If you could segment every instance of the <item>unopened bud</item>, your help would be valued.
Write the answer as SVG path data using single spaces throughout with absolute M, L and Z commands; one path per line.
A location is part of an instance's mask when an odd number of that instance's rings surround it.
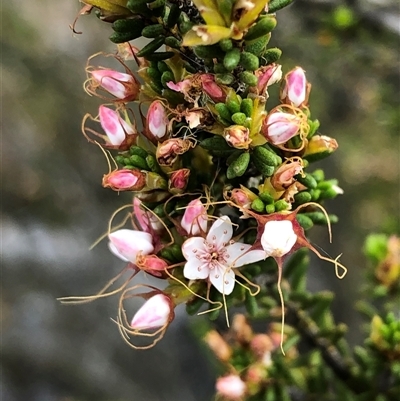
M 207 232 L 207 225 L 208 221 L 207 216 L 207 211 L 203 203 L 199 199 L 195 199 L 189 203 L 185 210 L 184 214 L 181 221 L 181 225 L 188 235 L 196 235 Z
M 167 133 L 167 130 L 169 122 L 167 115 L 166 110 L 162 102 L 158 100 L 156 100 L 151 103 L 147 115 L 147 119 L 146 132 L 149 139 L 156 142 L 164 138 Z
M 170 192 L 177 194 L 181 193 L 185 190 L 189 180 L 190 173 L 190 169 L 183 168 L 183 169 L 178 170 L 171 173 L 168 183 L 168 187 Z
M 287 73 L 284 79 L 284 84 L 281 91 L 280 95 L 281 101 L 285 103 L 294 105 L 296 107 L 300 107 L 307 104 L 309 93 L 312 86 L 307 82 L 304 71 L 301 67 L 297 67 Z
M 139 170 L 133 169 L 134 170 L 126 169 L 116 170 L 110 173 L 103 176 L 102 184 L 104 188 L 110 188 L 115 191 L 139 191 L 144 188 L 146 181 L 146 175 Z
M 214 75 L 210 74 L 202 74 L 201 77 L 202 88 L 205 93 L 215 102 L 220 102 L 224 103 L 226 99 L 227 95 L 222 86 L 218 85 L 215 81 L 215 79 Z
M 108 246 L 110 250 L 114 255 L 127 262 L 136 263 L 137 256 L 140 254 L 145 255 L 149 254 L 154 251 L 152 235 L 145 232 L 127 229 L 121 229 L 108 234 L 109 242 Z
M 90 71 L 92 79 L 88 84 L 87 89 L 90 93 L 95 94 L 98 87 L 100 87 L 118 99 L 125 102 L 137 100 L 140 88 L 140 84 L 134 76 L 130 74 L 118 72 L 111 69 L 99 69 Z
M 157 294 L 152 297 L 146 301 L 144 305 L 137 311 L 132 320 L 130 325 L 132 329 L 141 330 L 154 329 L 166 326 L 173 319 L 174 315 L 172 302 L 170 298 L 163 294 Z
M 302 120 L 299 116 L 280 111 L 276 111 L 267 115 L 263 123 L 262 128 L 262 132 L 266 139 L 271 143 L 275 145 L 283 144 L 298 134 Z
M 163 273 L 168 266 L 168 263 L 164 260 L 155 255 L 146 255 L 139 253 L 136 258 L 136 265 L 142 270 L 157 277 L 161 277 Z
M 126 140 L 128 136 L 133 135 L 137 135 L 137 133 L 133 126 L 132 126 L 122 119 L 118 112 L 102 105 L 99 108 L 99 117 L 100 123 L 103 129 L 107 136 L 108 140 L 111 145 L 118 146 L 122 144 Z

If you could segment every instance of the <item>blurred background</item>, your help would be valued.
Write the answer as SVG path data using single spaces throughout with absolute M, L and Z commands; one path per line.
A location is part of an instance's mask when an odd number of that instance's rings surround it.
M 163 341 L 150 351 L 133 351 L 124 344 L 111 317 L 115 317 L 117 298 L 110 298 L 79 306 L 63 306 L 55 299 L 60 296 L 93 294 L 124 266 L 108 252 L 105 242 L 89 252 L 89 247 L 106 229 L 107 220 L 113 211 L 130 200 L 129 194 L 117 194 L 102 188 L 100 182 L 108 167 L 100 150 L 87 142 L 80 133 L 81 119 L 86 112 L 96 114 L 99 101 L 83 93 L 84 69 L 87 57 L 96 52 L 114 50 L 108 39 L 112 29 L 92 15 L 81 18 L 76 25 L 83 35 L 73 35 L 69 28 L 81 6 L 77 0 L 28 2 L 15 0 L 2 4 L 2 164 L 2 276 L 1 353 L 2 361 L 1 392 L 3 401 L 208 401 L 213 395 L 216 365 L 197 338 L 193 326 L 201 317 L 187 317 L 184 310 L 178 308 L 177 317 Z M 350 269 L 345 281 L 336 280 L 332 266 L 315 261 L 309 274 L 311 290 L 330 289 L 337 294 L 334 305 L 337 319 L 349 325 L 348 339 L 354 344 L 361 340 L 361 322 L 353 307 L 362 276 L 365 261 L 361 250 L 367 233 L 378 231 L 392 233 L 399 228 L 399 203 L 400 61 L 399 57 L 400 12 L 398 0 L 298 1 L 278 14 L 278 26 L 269 45 L 283 49 L 283 70 L 287 71 L 297 65 L 303 66 L 313 86 L 310 101 L 313 116 L 321 121 L 321 133 L 338 139 L 339 149 L 332 157 L 314 166 L 326 168 L 328 178 L 338 177 L 345 195 L 326 204 L 329 213 L 336 213 L 341 221 L 333 228 L 334 244 L 328 244 L 326 229 L 315 228 L 310 238 L 333 256 L 343 252 L 342 260 Z

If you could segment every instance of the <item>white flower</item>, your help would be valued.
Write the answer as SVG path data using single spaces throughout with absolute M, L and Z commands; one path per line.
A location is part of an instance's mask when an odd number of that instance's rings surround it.
M 209 279 L 210 281 L 218 291 L 226 295 L 230 294 L 233 290 L 235 282 L 235 274 L 232 269 L 267 258 L 266 252 L 259 250 L 249 251 L 251 245 L 240 243 L 235 243 L 231 240 L 233 233 L 232 223 L 228 216 L 223 216 L 215 221 L 210 229 L 206 239 L 202 237 L 192 237 L 185 241 L 182 246 L 182 252 L 187 261 L 184 268 L 184 276 L 188 279 L 194 280 L 199 279 Z
M 277 257 L 281 257 L 291 251 L 297 240 L 297 236 L 294 231 L 292 222 L 287 220 L 281 220 L 277 221 L 270 221 L 265 224 L 264 231 L 261 237 L 261 243 L 262 247 L 268 256 Z
M 136 258 L 139 252 L 144 255 L 148 255 L 154 251 L 151 234 L 145 232 L 127 229 L 121 229 L 109 234 L 109 243 L 108 245 L 110 250 L 114 255 L 127 262 L 136 263 Z

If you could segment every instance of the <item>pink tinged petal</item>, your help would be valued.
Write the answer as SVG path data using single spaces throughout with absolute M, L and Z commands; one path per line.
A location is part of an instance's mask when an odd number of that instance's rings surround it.
M 190 235 L 195 235 L 206 232 L 208 220 L 207 219 L 207 212 L 205 207 L 199 199 L 195 199 L 189 203 L 185 210 L 184 214 L 181 221 L 181 225 L 184 230 Z
M 166 112 L 164 105 L 160 101 L 156 100 L 150 106 L 148 111 L 147 118 L 148 130 L 151 135 L 158 139 L 163 138 L 166 134 L 169 121 Z
M 167 87 L 172 90 L 183 93 L 187 92 L 190 89 L 191 85 L 191 81 L 188 79 L 186 79 L 175 84 L 173 81 L 170 81 L 166 83 Z
M 259 261 L 264 260 L 267 256 L 265 251 L 261 250 L 256 250 L 248 251 L 252 246 L 247 244 L 239 243 L 235 243 L 226 247 L 226 254 L 225 258 L 227 266 L 231 267 L 238 267 Z
M 235 400 L 236 399 L 241 399 L 244 395 L 246 391 L 246 384 L 242 381 L 238 375 L 232 374 L 227 376 L 218 378 L 216 384 L 216 389 L 219 394 L 224 397 Z
M 270 142 L 276 145 L 282 144 L 286 142 L 293 137 L 296 136 L 299 130 L 301 121 L 300 117 L 288 113 L 280 112 L 275 112 L 269 115 L 268 115 L 264 123 L 263 130 L 264 134 Z
M 290 252 L 293 247 L 297 241 L 297 236 L 294 231 L 292 222 L 285 220 L 281 220 L 279 221 L 270 221 L 265 224 L 264 231 L 261 237 L 261 244 L 266 253 L 270 256 L 277 257 L 281 257 Z
M 307 82 L 306 77 L 304 71 L 301 67 L 297 67 L 289 72 L 286 76 L 286 86 L 284 92 L 289 100 L 294 106 L 298 107 L 306 100 L 307 92 Z
M 224 267 L 215 268 L 210 270 L 209 279 L 213 286 L 221 293 L 227 295 L 231 294 L 234 288 L 235 282 L 235 274 L 232 269 L 228 269 Z
M 162 294 L 158 294 L 149 299 L 145 303 L 136 313 L 133 318 L 131 322 L 131 327 L 138 330 L 153 329 L 164 326 L 167 324 L 171 314 L 171 303 L 170 299 L 166 296 Z
M 135 197 L 133 200 L 133 209 L 134 215 L 142 230 L 146 232 L 149 232 L 150 224 L 148 215 L 146 211 L 142 209 L 141 204 L 142 206 L 142 201 Z
M 99 108 L 99 117 L 100 123 L 108 138 L 110 143 L 117 146 L 121 144 L 125 139 L 127 134 L 134 134 L 132 127 L 127 124 L 120 116 L 117 112 L 105 106 L 101 105 Z
M 122 82 L 133 83 L 134 81 L 132 76 L 128 74 L 119 72 L 112 70 L 105 69 L 103 70 L 96 70 L 91 72 L 94 79 L 107 91 L 119 99 L 125 99 L 128 95 L 127 87 Z
M 145 255 L 152 253 L 154 249 L 152 242 L 152 236 L 148 233 L 143 232 L 134 230 L 125 229 L 121 229 L 109 234 L 109 248 L 112 253 L 118 257 L 125 261 L 129 261 L 135 264 L 137 255 L 140 252 Z
M 228 216 L 222 216 L 215 221 L 211 227 L 209 232 L 207 236 L 207 242 L 211 244 L 215 244 L 218 250 L 219 249 L 224 246 L 228 245 L 228 244 L 231 239 L 233 234 L 233 230 L 231 221 Z
M 264 94 L 266 91 L 268 86 L 270 86 L 275 83 L 280 81 L 282 77 L 281 65 L 277 64 L 273 64 L 265 67 L 262 67 L 256 71 L 256 75 L 258 78 L 257 88 L 260 93 Z
M 186 260 L 190 260 L 192 258 L 196 258 L 198 254 L 199 255 L 203 255 L 206 251 L 205 245 L 205 241 L 203 238 L 199 237 L 194 237 L 187 239 L 182 245 L 182 253 Z
M 184 277 L 190 280 L 202 279 L 206 279 L 209 275 L 210 272 L 208 263 L 204 262 L 200 257 L 199 259 L 196 257 L 191 257 L 186 263 L 183 271 Z

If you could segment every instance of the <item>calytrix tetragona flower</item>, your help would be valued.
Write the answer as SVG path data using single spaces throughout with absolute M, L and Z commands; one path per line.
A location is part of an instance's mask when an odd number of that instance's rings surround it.
M 265 224 L 263 232 L 261 238 L 261 243 L 262 247 L 266 253 L 270 256 L 275 257 L 281 257 L 285 255 L 290 252 L 297 241 L 297 236 L 294 232 L 292 222 L 285 220 L 278 221 L 269 221 Z
M 118 106 L 115 110 L 105 106 L 106 105 L 100 105 L 98 116 L 94 117 L 88 113 L 84 117 L 82 123 L 82 132 L 87 140 L 92 143 L 99 144 L 104 148 L 111 149 L 117 149 L 123 151 L 129 149 L 130 146 L 136 143 L 138 133 L 135 125 L 130 120 L 128 116 L 129 110 Z M 87 126 L 87 120 L 91 120 L 100 124 L 105 134 L 97 131 Z
M 99 106 L 99 117 L 100 123 L 107 136 L 109 142 L 113 145 L 118 146 L 122 144 L 126 139 L 127 135 L 138 135 L 134 128 L 122 119 L 118 112 L 114 110 L 103 105 Z
M 213 74 L 202 74 L 200 78 L 201 78 L 202 88 L 205 93 L 215 102 L 225 102 L 227 95 L 227 91 L 224 87 L 220 85 L 215 82 L 215 78 Z
M 252 246 L 244 243 L 236 243 L 231 240 L 233 233 L 232 223 L 228 216 L 223 216 L 214 222 L 208 233 L 206 238 L 200 237 L 192 237 L 185 241 L 182 246 L 182 251 L 184 256 L 187 261 L 184 268 L 184 276 L 190 280 L 203 279 L 208 279 L 213 286 L 222 294 L 229 295 L 233 290 L 235 282 L 235 274 L 233 269 L 263 259 L 267 256 L 264 251 L 249 251 Z
M 281 101 L 285 103 L 294 105 L 295 107 L 299 107 L 307 105 L 310 89 L 311 91 L 311 86 L 306 79 L 304 70 L 300 67 L 295 67 L 294 69 L 287 73 L 284 79 L 283 84 L 280 95 Z
M 169 176 L 168 187 L 169 191 L 174 194 L 182 193 L 185 189 L 188 183 L 190 174 L 190 169 L 183 168 L 175 171 L 171 173 L 170 178 Z
M 123 169 L 119 170 L 115 170 L 110 173 L 103 176 L 102 184 L 104 188 L 110 188 L 115 191 L 140 191 L 145 187 L 146 183 L 146 175 L 139 170 L 133 169 Z
M 162 102 L 158 100 L 156 100 L 151 103 L 147 114 L 146 127 L 146 136 L 152 141 L 156 143 L 164 138 L 167 133 L 168 124 L 169 122 L 165 108 Z
M 169 325 L 174 320 L 174 309 L 177 303 L 175 298 L 165 291 L 163 292 L 154 287 L 146 285 L 137 285 L 123 291 L 119 301 L 118 316 L 116 322 L 125 342 L 133 348 L 138 349 L 145 349 L 150 348 L 156 344 L 163 336 Z M 142 298 L 146 300 L 142 307 L 136 312 L 131 320 L 128 319 L 126 311 L 127 307 L 124 303 L 128 300 L 137 297 Z M 132 336 L 140 336 L 152 339 L 151 344 L 137 346 L 130 341 Z M 142 287 L 147 287 L 152 290 L 148 292 L 133 293 L 134 291 Z
M 263 96 L 268 97 L 268 87 L 281 80 L 282 74 L 281 65 L 277 64 L 271 64 L 266 66 L 261 67 L 254 72 L 258 79 L 256 88 L 259 94 Z
M 153 240 L 152 236 L 148 233 L 145 232 L 127 229 L 121 229 L 108 234 L 109 242 L 108 246 L 111 252 L 116 256 L 126 262 L 134 263 L 135 265 L 138 254 L 148 255 L 154 251 Z
M 252 141 L 249 136 L 249 129 L 243 126 L 239 125 L 233 125 L 224 129 L 224 135 L 225 139 L 229 145 L 238 149 L 248 149 L 251 142 Z
M 149 298 L 141 308 L 136 312 L 131 321 L 130 325 L 132 329 L 141 330 L 154 329 L 165 326 L 171 318 L 171 312 L 173 315 L 173 308 L 171 299 L 165 295 L 160 293 Z
M 97 89 L 100 87 L 111 95 L 115 96 L 118 100 L 126 102 L 136 100 L 138 96 L 140 85 L 136 78 L 131 74 L 123 73 L 110 69 L 99 69 L 89 71 L 92 77 L 87 83 L 86 89 L 91 94 L 97 95 Z
M 181 225 L 182 227 L 188 235 L 196 235 L 204 233 L 207 231 L 208 218 L 207 217 L 207 210 L 204 205 L 199 199 L 194 199 L 196 200 L 191 201 L 185 209 L 185 211 L 181 221 Z
M 275 111 L 275 112 L 268 114 L 264 121 L 262 128 L 262 132 L 269 142 L 275 145 L 283 144 L 298 134 L 301 126 L 302 119 L 298 116 L 284 112 L 280 111 Z

